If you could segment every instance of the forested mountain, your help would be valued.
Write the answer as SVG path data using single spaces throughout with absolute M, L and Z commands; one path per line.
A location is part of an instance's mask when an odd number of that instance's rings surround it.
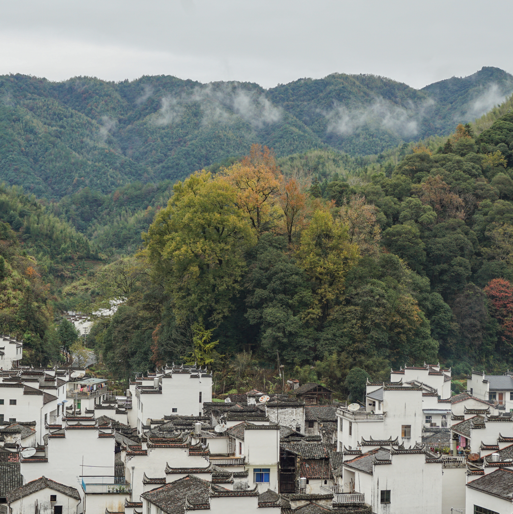
M 85 236 L 77 232 L 67 223 L 53 215 L 32 196 L 26 196 L 19 188 L 0 186 L 0 333 L 10 334 L 25 341 L 24 354 L 25 362 L 36 364 L 60 361 L 60 343 L 56 321 L 60 316 L 59 292 L 63 285 L 86 275 L 101 263 L 98 254 Z
M 79 77 L 57 83 L 29 76 L 13 75 L 0 77 L 0 181 L 19 186 L 41 198 L 58 199 L 78 192 L 87 187 L 104 195 L 133 182 L 152 183 L 181 180 L 194 171 L 231 157 L 246 155 L 253 143 L 269 146 L 280 157 L 316 149 L 342 150 L 355 156 L 379 154 L 406 142 L 449 133 L 457 123 L 472 121 L 513 91 L 513 77 L 496 68 L 485 68 L 470 77 L 439 82 L 420 91 L 385 78 L 366 75 L 355 76 L 335 74 L 319 80 L 305 79 L 266 90 L 253 83 L 223 82 L 204 84 L 168 76 L 143 77 L 137 80 L 114 83 L 86 77 Z
M 459 125 L 445 144 L 434 151 L 425 146 L 417 146 L 390 170 L 374 168 L 357 177 L 333 171 L 345 163 L 339 157 L 315 152 L 276 163 L 271 154 L 255 146 L 249 156 L 215 173 L 199 172 L 174 186 L 174 193 L 166 207 L 159 210 L 144 239 L 146 249 L 136 258 L 123 258 L 106 266 L 93 281 L 97 292 L 92 307 L 119 297 L 126 299 L 112 318 L 98 320 L 89 339 L 117 377 L 126 379 L 136 372 L 186 356 L 192 351 L 209 361 L 230 387 L 231 379 L 223 374 L 230 362 L 242 364 L 250 358 L 267 363 L 275 361 L 276 351 L 287 368 L 343 391 L 346 377 L 351 370 L 358 367 L 375 379 L 385 379 L 391 367 L 437 360 L 455 368 L 455 373 L 468 372 L 472 366 L 500 371 L 511 365 L 513 283 L 513 113 L 508 113 L 476 137 L 470 126 Z M 315 181 L 308 187 L 290 171 L 311 166 L 311 174 L 320 173 L 324 162 L 326 184 Z

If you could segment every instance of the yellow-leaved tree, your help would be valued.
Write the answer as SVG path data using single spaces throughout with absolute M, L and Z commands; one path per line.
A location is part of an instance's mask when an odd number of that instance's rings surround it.
M 325 322 L 330 316 L 334 308 L 339 305 L 344 295 L 345 281 L 348 271 L 357 263 L 360 254 L 358 245 L 350 241 L 348 226 L 339 220 L 334 219 L 330 212 L 323 210 L 316 210 L 309 225 L 302 233 L 300 246 L 297 253 L 299 266 L 305 270 L 312 282 L 314 300 L 310 307 L 305 313 L 305 318 L 312 322 Z

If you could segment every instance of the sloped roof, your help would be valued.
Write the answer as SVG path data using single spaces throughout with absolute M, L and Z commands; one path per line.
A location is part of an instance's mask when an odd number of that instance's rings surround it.
M 329 461 L 326 459 L 316 459 L 314 460 L 306 459 L 301 461 L 300 466 L 300 476 L 309 479 L 330 479 L 331 475 Z
M 373 465 L 376 460 L 385 460 L 390 459 L 390 450 L 382 448 L 378 448 L 348 461 L 344 462 L 344 466 L 347 466 L 369 474 L 373 474 Z
M 15 501 L 47 488 L 48 488 L 80 501 L 80 496 L 78 490 L 47 478 L 43 476 L 26 484 L 14 490 L 7 494 L 7 501 L 9 504 Z
M 489 391 L 513 391 L 513 377 L 506 375 L 485 375 L 485 379 L 489 381 Z
M 467 487 L 477 490 L 484 493 L 499 497 L 511 502 L 513 493 L 513 471 L 506 469 L 498 469 L 498 470 L 483 476 L 477 479 L 467 483 Z
M 377 401 L 383 401 L 383 389 L 382 387 L 378 389 L 371 392 L 372 393 L 367 394 L 367 397 Z
M 489 402 L 478 398 L 469 394 L 469 393 L 465 392 L 452 396 L 450 399 L 450 403 L 453 404 L 459 403 L 463 401 L 469 400 L 473 400 L 482 403 L 487 406 L 493 406 L 493 402 Z
M 336 413 L 337 407 L 333 405 L 312 405 L 310 406 L 305 406 L 305 420 L 315 420 L 319 422 L 328 421 L 337 422 L 337 417 Z
M 329 452 L 335 450 L 335 445 L 313 442 L 305 442 L 301 441 L 299 442 L 281 442 L 281 447 L 295 454 L 300 456 L 304 459 L 329 459 Z
M 164 512 L 168 514 L 182 514 L 186 512 L 186 502 L 198 506 L 209 506 L 209 493 L 210 483 L 194 476 L 187 476 L 183 478 L 142 494 L 141 497 L 145 499 L 158 507 Z
M 473 417 L 454 425 L 450 428 L 455 432 L 468 438 L 470 437 L 470 433 L 471 429 L 480 428 L 485 427 L 485 422 L 483 416 L 475 416 Z

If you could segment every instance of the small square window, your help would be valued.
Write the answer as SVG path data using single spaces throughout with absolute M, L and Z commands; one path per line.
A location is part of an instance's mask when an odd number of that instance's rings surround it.
M 496 399 L 496 392 L 490 392 L 489 395 L 489 401 L 495 401 Z
M 428 424 L 432 423 L 432 416 L 426 416 L 425 419 L 425 423 Z
M 174 413 L 177 412 L 177 408 L 172 408 L 172 412 Z
M 269 483 L 270 481 L 270 468 L 255 468 L 254 471 L 254 482 L 257 483 Z
M 0 405 L 4 405 L 4 399 L 0 399 Z
M 403 425 L 401 431 L 401 437 L 404 439 L 410 439 L 411 437 L 411 425 Z
M 10 399 L 10 405 L 15 405 L 17 404 L 17 400 L 15 399 Z
M 50 501 L 52 502 L 56 502 L 57 500 L 57 496 L 55 495 L 50 495 Z
M 381 499 L 380 503 L 383 504 L 390 504 L 391 502 L 391 491 L 389 490 L 381 490 Z
M 315 422 L 313 421 L 308 421 L 308 427 L 310 428 L 314 428 L 315 424 Z
M 12 423 L 16 423 L 16 418 L 9 418 L 9 422 Z

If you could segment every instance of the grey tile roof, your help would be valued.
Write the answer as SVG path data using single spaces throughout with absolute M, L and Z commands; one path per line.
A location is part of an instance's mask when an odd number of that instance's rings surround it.
M 367 397 L 377 401 L 383 401 L 383 388 L 380 388 L 368 394 L 367 393 Z
M 498 469 L 498 470 L 467 483 L 467 487 L 480 491 L 484 493 L 499 497 L 511 502 L 513 494 L 513 471 L 506 469 Z
M 315 420 L 320 422 L 324 421 L 328 421 L 337 422 L 337 416 L 336 414 L 337 406 L 331 405 L 313 405 L 309 406 L 305 406 L 305 420 Z
M 210 483 L 193 476 L 187 476 L 183 478 L 142 494 L 141 497 L 160 508 L 165 514 L 185 514 L 187 508 L 186 503 L 198 506 L 209 506 L 209 493 Z
M 477 427 L 481 427 L 481 428 L 485 427 L 485 422 L 483 417 L 479 416 L 475 416 L 459 423 L 452 425 L 451 430 L 459 434 L 469 438 L 470 436 L 471 429 L 475 429 Z
M 318 387 L 319 388 L 325 392 L 332 392 L 332 391 L 325 387 L 319 384 L 315 383 L 307 383 L 292 391 L 293 394 L 298 395 L 304 394 L 312 391 Z
M 7 493 L 22 486 L 23 484 L 23 477 L 20 471 L 20 462 L 0 462 L 0 497 L 6 497 Z
M 78 490 L 72 487 L 67 486 L 47 478 L 43 476 L 43 477 L 32 481 L 14 490 L 7 494 L 7 502 L 11 503 L 29 495 L 42 490 L 48 488 L 80 501 L 80 496 Z
M 330 451 L 335 450 L 335 445 L 313 442 L 281 442 L 280 447 L 300 456 L 304 459 L 328 459 Z
M 344 465 L 364 472 L 368 474 L 373 474 L 373 465 L 376 460 L 385 460 L 390 459 L 390 452 L 388 449 L 378 448 L 355 458 L 351 460 L 345 462 Z
M 506 375 L 486 375 L 485 378 L 489 383 L 489 391 L 513 391 L 513 377 Z

